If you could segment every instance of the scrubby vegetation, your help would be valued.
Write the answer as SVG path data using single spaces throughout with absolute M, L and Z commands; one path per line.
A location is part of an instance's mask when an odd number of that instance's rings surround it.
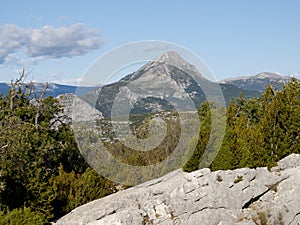
M 229 169 L 233 169 L 245 167 L 261 167 L 265 166 L 270 167 L 274 166 L 276 162 L 292 153 L 300 153 L 300 84 L 299 80 L 292 78 L 288 83 L 284 85 L 282 90 L 275 90 L 269 85 L 260 98 L 254 98 L 247 100 L 242 96 L 231 101 L 227 108 L 227 125 L 224 140 L 220 149 L 215 159 L 210 166 L 211 170 Z M 186 171 L 193 171 L 199 169 L 199 163 L 203 158 L 203 153 L 205 150 L 209 139 L 211 127 L 211 113 L 207 104 L 203 104 L 199 110 L 199 115 L 202 122 L 199 137 L 199 141 L 193 155 L 183 168 Z
M 21 74 L 21 78 L 12 83 L 12 87 L 7 96 L 0 96 L 0 224 L 47 224 L 69 212 L 80 205 L 116 192 L 116 184 L 102 177 L 87 165 L 80 153 L 75 140 L 73 132 L 62 111 L 62 107 L 56 99 L 43 96 L 44 90 L 40 93 L 32 93 L 30 85 L 24 85 Z M 226 111 L 227 121 L 225 136 L 216 158 L 213 152 L 205 154 L 209 139 L 219 134 L 211 134 L 212 116 L 219 116 L 217 107 L 210 107 L 208 103 L 203 103 L 198 112 L 201 123 L 199 137 L 194 137 L 189 144 L 186 157 L 189 159 L 182 169 L 186 171 L 194 171 L 206 165 L 210 158 L 215 158 L 209 166 L 213 170 L 247 167 L 274 166 L 278 160 L 292 153 L 300 153 L 300 82 L 292 78 L 289 83 L 283 86 L 282 90 L 278 91 L 268 86 L 261 97 L 247 100 L 242 96 L 230 102 Z M 111 154 L 128 164 L 141 166 L 139 170 L 148 165 L 163 161 L 170 155 L 177 144 L 180 131 L 180 123 L 175 114 L 170 112 L 161 114 L 169 121 L 167 129 L 168 134 L 161 145 L 150 153 L 131 152 L 118 142 L 106 144 Z M 131 126 L 137 137 L 144 139 L 149 136 L 150 117 L 146 119 L 136 114 L 135 121 Z M 119 176 L 131 176 L 127 171 L 121 171 Z M 186 119 L 185 126 L 194 122 Z M 217 180 L 221 182 L 222 178 L 218 176 Z M 238 182 L 243 178 L 236 178 Z M 171 160 L 166 161 L 171 164 Z
M 30 85 L 24 85 L 22 80 L 23 76 L 14 82 L 10 91 L 7 96 L 0 96 L 0 210 L 0 224 L 46 224 L 67 213 L 71 210 L 80 205 L 109 194 L 115 192 L 115 185 L 109 181 L 100 176 L 88 166 L 77 148 L 72 130 L 62 114 L 62 109 L 57 100 L 51 97 L 43 98 L 44 91 L 38 94 L 32 93 Z

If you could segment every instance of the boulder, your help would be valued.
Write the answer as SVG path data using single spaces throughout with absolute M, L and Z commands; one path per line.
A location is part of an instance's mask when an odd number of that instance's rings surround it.
M 55 223 L 57 225 L 108 225 L 131 224 L 141 225 L 154 224 L 172 225 L 176 224 L 191 225 L 209 225 L 213 224 L 228 225 L 283 224 L 295 225 L 300 223 L 300 156 L 294 154 L 278 162 L 278 166 L 271 169 L 263 168 L 252 169 L 246 168 L 234 170 L 212 172 L 206 168 L 190 173 L 186 173 L 181 170 L 177 170 L 160 178 L 150 181 L 78 207 Z

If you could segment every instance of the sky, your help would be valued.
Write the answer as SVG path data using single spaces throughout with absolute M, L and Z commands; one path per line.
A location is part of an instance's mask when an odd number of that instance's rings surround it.
M 95 60 L 118 46 L 133 42 L 148 40 L 167 41 L 183 47 L 191 51 L 203 60 L 213 72 L 217 80 L 235 76 L 254 75 L 260 72 L 275 72 L 285 75 L 299 74 L 300 68 L 300 1 L 294 0 L 194 0 L 179 1 L 171 0 L 160 1 L 132 0 L 125 1 L 119 0 L 102 1 L 88 0 L 83 1 L 59 0 L 43 1 L 29 0 L 2 1 L 0 20 L 0 82 L 8 82 L 18 77 L 19 72 L 23 67 L 27 73 L 27 79 L 42 82 L 52 82 L 68 84 L 78 84 L 87 69 Z

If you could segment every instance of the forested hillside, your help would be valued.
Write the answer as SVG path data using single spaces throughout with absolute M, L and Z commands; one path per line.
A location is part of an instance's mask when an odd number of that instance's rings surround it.
M 268 86 L 260 98 L 254 98 L 247 100 L 242 96 L 231 101 L 227 109 L 227 124 L 225 136 L 221 147 L 214 161 L 210 166 L 212 170 L 229 169 L 248 167 L 274 166 L 276 162 L 292 153 L 300 153 L 300 84 L 299 80 L 292 78 L 288 83 L 284 85 L 282 90 L 274 90 L 272 86 Z M 192 158 L 188 162 L 184 167 L 184 170 L 189 171 L 197 170 L 201 160 L 207 161 L 201 158 L 206 148 L 210 133 L 210 121 L 211 121 L 209 108 L 204 103 L 199 110 L 199 114 L 202 121 L 198 144 Z
M 30 87 L 23 85 L 23 77 L 21 74 L 21 78 L 15 81 L 7 96 L 0 96 L 0 167 L 1 171 L 0 176 L 0 224 L 30 224 L 34 225 L 41 224 L 47 224 L 51 221 L 69 212 L 76 207 L 93 200 L 115 192 L 115 185 L 109 181 L 100 176 L 87 165 L 80 153 L 75 142 L 74 136 L 69 124 L 62 123 L 61 113 L 62 108 L 57 100 L 52 97 L 48 97 L 44 98 L 43 93 L 35 99 L 31 98 Z
M 46 224 L 62 216 L 78 206 L 115 192 L 117 185 L 99 175 L 87 165 L 79 151 L 70 125 L 63 122 L 68 120 L 61 118 L 63 108 L 54 97 L 44 97 L 42 92 L 40 96 L 32 99 L 29 86 L 24 86 L 22 77 L 15 81 L 7 96 L 0 96 L 0 207 L 0 224 Z M 211 165 L 207 165 L 213 170 L 228 169 L 247 167 L 273 166 L 279 160 L 292 153 L 300 153 L 300 81 L 292 79 L 280 90 L 275 90 L 269 85 L 261 97 L 247 100 L 242 96 L 231 101 L 227 109 L 227 125 L 224 140 L 219 151 Z M 190 141 L 190 147 L 197 145 L 196 149 L 189 160 L 183 167 L 185 171 L 193 171 L 198 169 L 215 156 L 213 152 L 204 155 L 211 132 L 211 115 L 210 108 L 217 111 L 217 107 L 211 107 L 205 102 L 198 111 L 201 122 L 199 141 L 195 144 L 196 137 Z M 145 166 L 150 162 L 157 162 L 165 159 L 176 143 L 176 131 L 172 135 L 167 137 L 164 145 L 157 148 L 154 155 L 147 155 L 146 159 L 137 153 L 127 154 L 121 146 L 111 149 L 111 153 L 123 161 L 132 165 Z M 136 135 L 142 138 L 147 137 L 149 116 L 141 126 L 136 128 Z M 179 124 L 175 122 L 171 127 L 176 128 Z M 186 146 L 187 153 L 190 149 Z

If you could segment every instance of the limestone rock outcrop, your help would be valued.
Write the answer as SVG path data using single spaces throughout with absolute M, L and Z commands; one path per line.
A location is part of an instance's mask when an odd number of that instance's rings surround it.
M 229 171 L 218 171 L 212 172 L 206 168 L 190 173 L 186 173 L 181 170 L 177 170 L 160 178 L 150 181 L 92 202 L 77 208 L 56 222 L 55 225 L 109 225 L 132 224 L 138 225 L 155 224 L 171 225 L 175 224 L 192 225 L 210 225 L 215 224 L 229 225 L 233 224 L 246 225 L 264 224 L 293 225 L 300 224 L 300 155 L 293 154 L 278 162 L 278 166 L 271 169 L 264 168 L 250 169 L 246 168 Z

